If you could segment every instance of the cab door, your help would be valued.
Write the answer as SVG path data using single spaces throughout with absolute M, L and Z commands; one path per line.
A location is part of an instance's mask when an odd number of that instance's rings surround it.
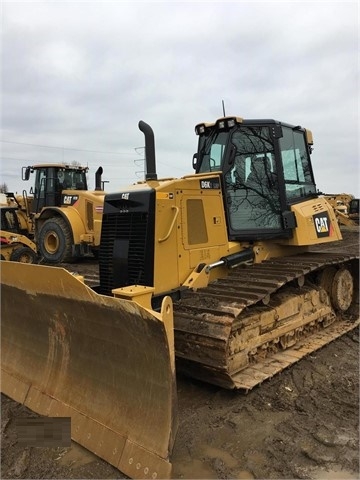
M 253 126 L 241 126 L 233 131 L 230 138 L 231 146 L 233 153 L 231 162 L 224 165 L 224 179 L 226 196 L 225 201 L 227 207 L 229 238 L 234 240 L 245 239 L 253 240 L 278 236 L 284 234 L 282 218 L 282 210 L 278 171 L 276 160 L 276 144 L 273 129 L 264 125 L 255 125 Z
M 55 206 L 59 206 L 57 191 L 57 172 L 55 168 L 51 167 L 41 167 L 36 170 L 35 184 L 34 195 L 34 203 L 33 201 L 34 209 L 34 213 L 39 213 L 44 207 Z

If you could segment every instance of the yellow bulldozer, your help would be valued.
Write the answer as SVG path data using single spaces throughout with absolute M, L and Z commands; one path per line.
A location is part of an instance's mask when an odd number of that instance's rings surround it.
M 22 168 L 22 180 L 26 181 L 30 179 L 31 174 L 35 173 L 35 182 L 28 195 L 25 189 L 21 195 L 7 195 L 13 204 L 17 206 L 17 213 L 22 232 L 35 242 L 40 255 L 46 263 L 54 264 L 73 261 L 82 256 L 92 254 L 97 255 L 99 249 L 101 229 L 101 221 L 104 197 L 101 180 L 102 166 L 97 171 L 95 177 L 95 191 L 89 191 L 87 185 L 87 177 L 88 167 L 62 164 L 41 164 Z
M 150 126 L 141 120 L 138 125 L 145 137 L 146 179 L 116 193 L 107 194 L 104 202 L 99 259 L 99 285 L 91 289 L 81 278 L 62 268 L 2 262 L 2 392 L 42 415 L 71 417 L 72 438 L 132 478 L 171 478 L 171 453 L 177 429 L 176 402 L 176 371 L 230 389 L 249 390 L 358 325 L 358 289 L 359 255 L 358 246 L 329 251 L 329 245 L 342 239 L 333 208 L 317 194 L 311 161 L 312 133 L 307 129 L 271 119 L 244 119 L 237 117 L 223 117 L 214 122 L 197 124 L 198 148 L 193 158 L 194 173 L 180 178 L 157 179 L 154 135 Z

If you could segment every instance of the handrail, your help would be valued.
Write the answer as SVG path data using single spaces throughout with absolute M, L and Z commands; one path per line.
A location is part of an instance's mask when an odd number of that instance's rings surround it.
M 175 210 L 175 214 L 171 224 L 168 232 L 166 236 L 162 238 L 159 239 L 158 242 L 161 243 L 165 241 L 169 238 L 171 233 L 173 229 L 179 212 L 179 208 L 176 206 L 171 206 L 172 210 Z

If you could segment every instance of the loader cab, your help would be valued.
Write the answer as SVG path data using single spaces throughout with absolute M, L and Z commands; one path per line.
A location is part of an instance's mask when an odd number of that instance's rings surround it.
M 360 200 L 358 199 L 352 199 L 349 203 L 349 214 L 359 214 L 359 206 Z
M 17 215 L 17 208 L 8 206 L 0 206 L 1 222 L 1 230 L 2 230 L 16 234 L 22 233 Z
M 198 150 L 193 159 L 193 166 L 197 174 L 212 172 L 221 172 L 224 196 L 224 205 L 227 217 L 229 240 L 250 240 L 280 237 L 290 237 L 296 225 L 295 217 L 290 210 L 291 205 L 317 196 L 310 158 L 312 141 L 311 132 L 299 127 L 272 120 L 246 120 L 236 117 L 225 117 L 212 124 L 200 124 L 196 126 L 196 132 L 199 136 Z
M 352 220 L 357 224 L 359 223 L 359 208 L 360 200 L 358 199 L 352 199 L 349 203 L 349 212 L 348 210 L 349 218 Z
M 86 174 L 89 168 L 64 165 L 38 165 L 30 167 L 23 167 L 22 176 L 22 180 L 29 180 L 32 173 L 35 173 L 35 179 L 34 188 L 32 187 L 30 191 L 34 197 L 32 204 L 32 213 L 39 213 L 45 207 L 49 207 L 53 206 L 60 207 L 64 202 L 63 190 L 87 190 L 87 181 Z

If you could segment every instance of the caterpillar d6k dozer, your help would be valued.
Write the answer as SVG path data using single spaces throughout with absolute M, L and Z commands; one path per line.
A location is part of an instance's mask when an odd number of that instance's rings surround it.
M 154 137 L 151 127 L 142 121 L 138 126 L 145 136 L 147 178 L 125 190 L 105 196 L 99 257 L 99 285 L 92 289 L 65 270 L 52 267 L 4 263 L 2 271 L 2 387 L 6 394 L 42 414 L 72 416 L 72 437 L 129 475 L 138 478 L 170 475 L 169 457 L 176 432 L 176 411 L 174 343 L 177 369 L 196 378 L 227 388 L 248 390 L 358 325 L 358 240 L 341 248 L 341 235 L 332 206 L 317 194 L 310 157 L 312 142 L 311 132 L 303 128 L 272 120 L 246 120 L 236 117 L 224 117 L 211 124 L 200 124 L 195 128 L 199 138 L 198 150 L 193 159 L 194 174 L 178 179 L 157 179 Z

